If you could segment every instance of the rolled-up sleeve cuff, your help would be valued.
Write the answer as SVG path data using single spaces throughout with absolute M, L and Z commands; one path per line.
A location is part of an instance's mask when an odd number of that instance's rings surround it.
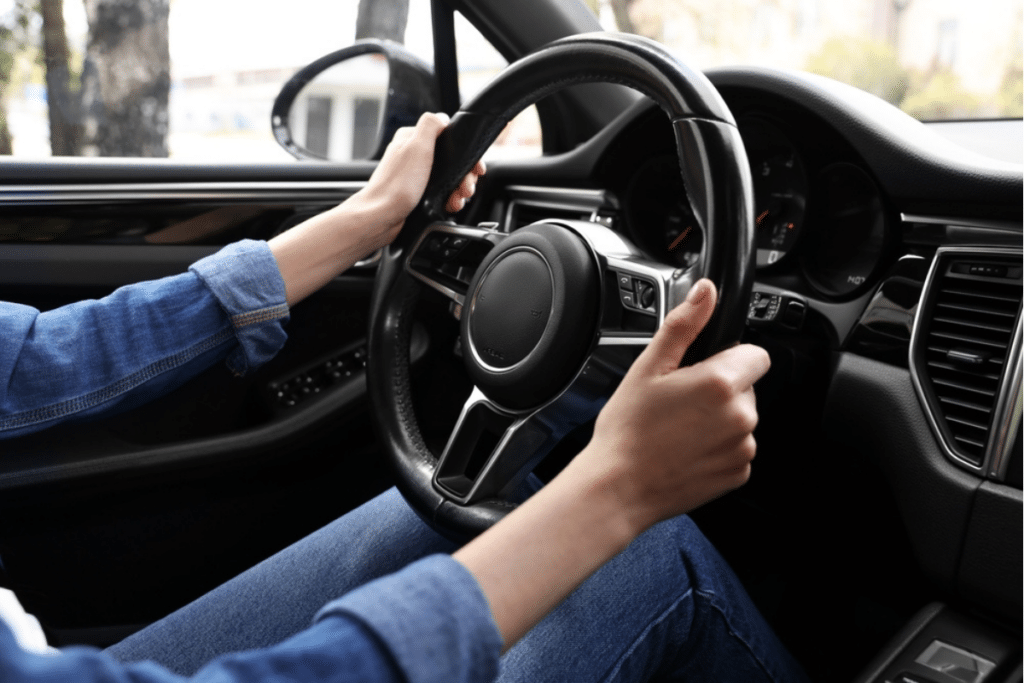
M 487 601 L 474 577 L 463 565 L 446 555 L 435 555 L 416 562 L 399 572 L 370 583 L 326 605 L 317 615 L 317 621 L 337 615 L 358 620 L 384 643 L 410 683 L 467 683 L 493 680 L 497 674 L 502 641 Z
M 276 261 L 268 245 L 261 241 L 244 240 L 228 246 L 214 254 L 195 263 L 190 268 L 211 291 L 229 318 L 240 346 L 230 353 L 227 359 L 229 369 L 239 376 L 262 365 L 278 352 L 287 338 L 283 325 L 289 317 L 285 286 Z

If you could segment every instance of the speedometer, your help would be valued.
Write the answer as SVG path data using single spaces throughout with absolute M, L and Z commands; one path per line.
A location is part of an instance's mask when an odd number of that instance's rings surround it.
M 802 161 L 793 144 L 774 124 L 758 119 L 747 118 L 739 121 L 739 128 L 748 156 L 754 185 L 756 262 L 758 267 L 765 267 L 783 261 L 796 245 L 804 220 L 807 192 L 807 180 Z
M 815 216 L 816 226 L 820 215 L 821 227 L 815 230 L 804 252 L 804 272 L 811 284 L 823 294 L 840 297 L 854 294 L 869 284 L 880 262 L 886 239 L 885 213 L 882 198 L 875 184 L 864 170 L 850 163 L 837 163 L 822 170 L 818 183 L 821 196 Z

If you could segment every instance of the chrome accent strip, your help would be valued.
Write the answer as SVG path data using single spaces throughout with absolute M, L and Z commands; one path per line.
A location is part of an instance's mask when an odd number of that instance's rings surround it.
M 1004 221 L 985 219 L 926 216 L 921 215 L 901 213 L 900 218 L 903 223 L 914 223 L 972 228 L 1018 232 L 1022 232 L 1022 225 L 1013 221 Z
M 353 264 L 352 268 L 361 269 L 376 267 L 383 255 L 383 250 L 379 249 L 366 258 L 360 260 Z
M 1003 378 L 1000 383 L 999 393 L 995 407 L 992 426 L 993 431 L 988 444 L 985 457 L 988 464 L 988 476 L 999 481 L 1005 480 L 1012 453 L 1012 449 L 1016 433 L 1020 426 L 1022 413 L 1022 343 L 1024 343 L 1024 322 L 1019 309 L 1017 320 L 1017 327 L 1010 346 Z
M 908 350 L 908 364 L 913 386 L 937 441 L 948 459 L 973 472 L 983 475 L 990 469 L 993 437 L 990 433 L 984 458 L 980 466 L 973 463 L 956 454 L 946 440 L 937 417 L 928 401 L 919 370 L 915 361 L 915 351 L 920 341 L 923 305 L 929 295 L 936 278 L 941 257 L 947 254 L 972 254 L 990 256 L 1008 256 L 1021 258 L 1022 251 L 1018 249 L 991 247 L 939 247 L 936 252 L 918 302 Z M 1006 380 L 1006 368 L 1004 367 L 997 404 L 1007 401 L 1003 395 L 1011 383 Z M 1020 360 L 1019 354 L 1016 362 L 1018 369 Z M 1013 443 L 1011 435 L 1008 443 Z
M 564 188 L 540 186 L 513 185 L 506 188 L 509 193 L 518 195 L 524 199 L 542 199 L 546 200 L 559 199 L 571 199 L 582 200 L 589 203 L 604 203 L 607 198 L 607 191 L 598 189 L 572 188 Z
M 355 193 L 367 185 L 365 181 L 270 181 L 262 182 L 145 183 L 131 184 L 35 185 L 0 185 L 0 203 L 35 204 L 76 201 L 130 201 L 191 198 L 196 199 L 258 199 L 285 198 L 311 194 L 335 201 Z
M 598 346 L 648 346 L 653 338 L 653 334 L 648 336 L 640 337 L 626 336 L 611 334 L 603 334 L 598 341 Z

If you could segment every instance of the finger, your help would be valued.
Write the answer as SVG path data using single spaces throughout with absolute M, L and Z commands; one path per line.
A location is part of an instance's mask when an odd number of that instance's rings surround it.
M 473 168 L 471 172 L 478 176 L 483 176 L 486 172 L 486 166 L 484 160 L 479 160 Z
M 713 313 L 717 299 L 717 292 L 711 280 L 701 279 L 693 286 L 684 302 L 668 313 L 663 324 L 655 334 L 651 342 L 635 363 L 645 370 L 660 375 L 668 374 L 678 368 L 684 354 L 705 326 Z
M 771 364 L 769 355 L 763 348 L 750 344 L 741 344 L 722 351 L 694 365 L 694 369 L 710 374 L 720 383 L 725 391 L 740 393 L 752 390 L 753 384 L 767 373 Z
M 405 142 L 414 136 L 416 132 L 415 128 L 407 126 L 397 129 L 392 139 L 392 144 Z
M 459 186 L 454 190 L 450 196 L 446 207 L 450 213 L 454 213 L 462 209 L 475 192 L 478 175 L 472 172 L 465 176 Z
M 435 139 L 447 126 L 450 120 L 447 114 L 443 113 L 424 112 L 420 117 L 416 125 L 417 130 Z
M 450 196 L 445 209 L 450 213 L 457 213 L 462 210 L 465 206 L 467 199 L 459 195 L 457 191 Z

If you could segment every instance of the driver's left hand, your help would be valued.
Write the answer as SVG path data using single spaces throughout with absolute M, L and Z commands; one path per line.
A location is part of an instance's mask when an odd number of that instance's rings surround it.
M 422 198 L 432 168 L 435 142 L 450 120 L 446 114 L 424 113 L 415 127 L 404 127 L 397 131 L 365 188 L 356 196 L 375 205 L 379 214 L 379 248 L 388 244 L 396 238 L 402 227 L 406 218 Z M 485 165 L 480 160 L 465 177 L 460 185 L 450 196 L 446 206 L 448 212 L 455 213 L 462 209 L 473 194 L 479 177 L 485 173 Z

